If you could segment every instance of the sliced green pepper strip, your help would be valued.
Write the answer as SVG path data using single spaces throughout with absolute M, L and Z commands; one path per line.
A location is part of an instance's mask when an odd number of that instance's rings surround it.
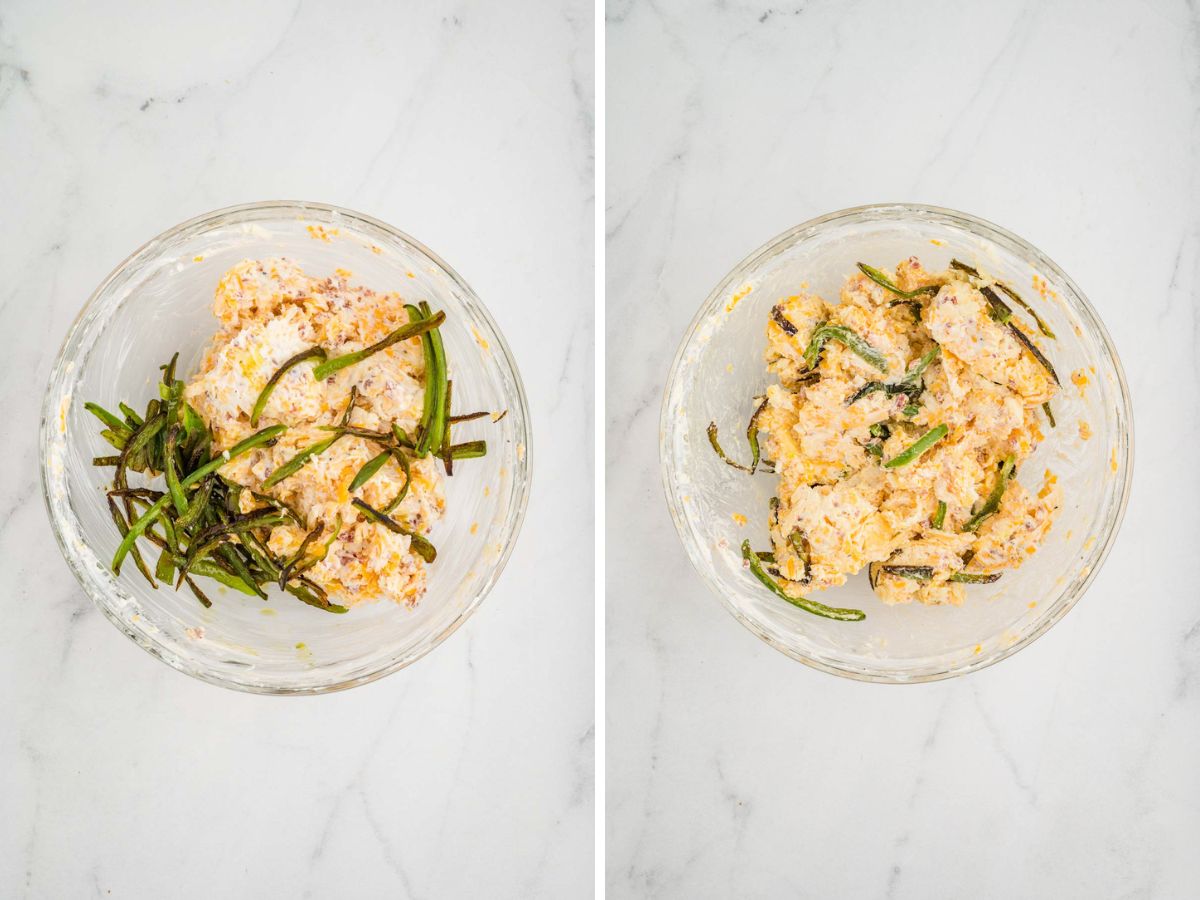
M 852 330 L 844 326 L 822 323 L 814 331 L 804 354 L 808 369 L 812 369 L 816 367 L 821 352 L 826 342 L 831 339 L 840 343 L 875 368 L 886 374 L 889 370 L 886 356 Z
M 1056 428 L 1056 423 L 1049 401 L 1047 401 L 1042 404 L 1042 408 L 1048 419 L 1051 428 Z
M 417 446 L 417 455 L 422 457 L 440 448 L 445 428 L 445 408 L 444 403 L 447 381 L 447 369 L 443 343 L 439 330 L 436 326 L 427 331 L 423 339 L 427 343 L 426 392 L 428 396 L 432 384 L 431 413 L 428 428 L 423 430 Z M 427 303 L 422 302 L 421 311 L 426 317 L 425 321 L 430 321 L 430 310 Z M 432 376 L 429 365 L 432 360 Z
M 264 600 L 268 599 L 266 594 L 260 587 L 241 556 L 234 547 L 227 544 L 222 544 L 216 548 L 216 552 L 226 561 L 236 574 L 245 584 L 253 589 L 253 593 Z M 189 568 L 189 572 L 195 572 L 195 560 Z
M 180 485 L 177 469 L 177 443 L 181 429 L 179 425 L 172 424 L 168 429 L 166 445 L 164 453 L 164 477 L 177 514 L 182 516 L 186 513 L 188 505 L 186 497 Z
M 297 550 L 281 569 L 278 582 L 281 589 L 286 589 L 287 584 L 300 562 L 304 559 L 309 547 L 324 531 L 324 523 L 318 522 L 316 526 L 306 534 Z
M 922 565 L 885 565 L 879 566 L 879 572 L 901 578 L 920 581 L 930 581 L 933 576 L 933 567 Z
M 373 477 L 386 463 L 391 455 L 391 450 L 384 450 L 364 464 L 356 474 L 349 486 L 349 491 L 357 490 Z
M 453 460 L 481 458 L 486 456 L 487 448 L 486 441 L 481 439 L 453 445 L 444 450 L 444 457 Z
M 251 427 L 257 427 L 260 418 L 270 397 L 278 383 L 289 370 L 305 360 L 318 359 L 322 361 L 326 360 L 326 351 L 317 345 L 295 355 L 284 362 L 271 376 L 257 397 L 252 410 L 250 421 Z
M 803 577 L 799 582 L 806 583 L 811 582 L 811 573 L 810 548 L 807 538 L 797 526 L 788 534 L 788 541 L 793 551 L 803 564 Z
M 235 535 L 239 535 L 260 528 L 270 528 L 283 523 L 286 518 L 283 514 L 273 510 L 264 514 L 261 510 L 255 510 L 228 523 L 222 523 L 206 528 L 192 539 L 184 565 L 180 567 L 180 585 L 195 561 L 216 549 L 221 543 Z
M 182 531 L 199 522 L 209 504 L 216 480 L 215 478 L 207 478 L 202 482 L 189 503 L 184 513 L 179 516 L 176 524 Z
M 283 425 L 277 425 L 262 430 L 238 443 L 228 451 L 191 473 L 180 482 L 180 486 L 185 490 L 236 457 L 250 450 L 273 441 L 286 431 L 287 427 Z M 114 556 L 112 564 L 114 574 L 119 574 L 122 561 L 133 547 L 136 541 L 157 518 L 170 500 L 169 495 L 159 499 L 135 522 L 130 526 Z
M 995 513 L 999 508 L 1015 463 L 1014 457 L 1010 455 L 1002 462 L 996 482 L 984 504 L 963 526 L 963 532 L 974 532 L 986 518 Z
M 939 530 L 943 529 L 947 506 L 945 502 L 939 500 L 937 506 L 936 510 L 931 520 L 931 527 Z
M 412 549 L 428 563 L 432 563 L 436 557 L 436 550 L 430 541 L 419 534 L 402 526 L 389 516 L 377 510 L 358 498 L 354 498 L 351 503 L 365 514 L 367 518 L 383 526 L 394 533 L 409 536 Z
M 453 384 L 452 380 L 448 380 L 446 384 L 446 391 L 444 399 L 444 412 L 442 440 L 439 448 L 447 476 L 453 476 L 453 464 L 454 458 L 450 453 L 451 443 L 451 432 L 453 423 L 451 415 L 452 394 Z
M 355 364 L 399 342 L 423 335 L 432 329 L 436 329 L 445 319 L 445 313 L 440 311 L 435 316 L 418 321 L 412 321 L 391 333 L 378 342 L 359 351 L 328 359 L 316 366 L 313 372 L 314 379 L 318 381 L 324 380 L 342 369 Z
M 932 295 L 937 293 L 941 285 L 929 285 L 909 291 L 901 290 L 885 273 L 860 261 L 857 266 L 861 272 L 871 280 L 900 297 L 909 300 L 925 295 Z
M 410 463 L 407 457 L 400 448 L 395 448 L 391 451 L 395 460 L 402 470 L 405 476 L 405 481 L 398 493 L 389 503 L 384 506 L 383 512 L 389 514 L 395 510 L 403 501 L 407 495 L 412 479 Z
M 750 469 L 751 475 L 757 470 L 761 456 L 758 435 L 759 430 L 758 421 L 768 404 L 768 399 L 765 395 L 762 400 L 750 418 L 747 428 L 747 438 L 752 454 L 752 460 Z
M 1050 362 L 1035 344 L 1013 323 L 1009 321 L 1008 326 L 1012 333 L 1024 347 L 1046 371 L 1051 377 L 1056 385 L 1061 385 L 1059 378 Z
M 203 420 L 190 404 L 185 402 L 182 407 L 183 411 L 182 421 L 188 443 L 193 444 L 204 437 L 207 431 L 206 425 Z
M 940 424 L 926 433 L 910 446 L 891 459 L 883 463 L 884 468 L 895 468 L 909 464 L 917 459 L 948 433 L 948 426 Z
M 238 577 L 230 574 L 209 559 L 200 559 L 193 563 L 191 570 L 192 575 L 201 576 L 211 578 L 233 589 L 249 596 L 258 596 L 257 592 L 249 584 Z
M 996 286 L 1006 294 L 1015 302 L 1031 315 L 1041 333 L 1052 340 L 1056 340 L 1055 334 L 1033 308 L 1009 287 L 1005 284 L 1000 282 L 996 282 Z
M 333 543 L 340 535 L 343 525 L 342 515 L 338 512 L 333 528 L 329 537 L 324 543 L 320 552 L 315 556 L 298 564 L 294 569 L 293 574 L 299 575 L 321 562 L 326 558 Z
M 326 451 L 338 441 L 342 435 L 337 434 L 310 446 L 302 450 L 273 472 L 262 484 L 263 489 L 269 489 L 297 472 L 313 458 Z
M 115 433 L 127 439 L 132 433 L 132 428 L 124 421 L 99 405 L 92 402 L 85 402 L 84 407 L 106 425 Z
M 989 315 L 996 321 L 1001 324 L 1008 325 L 1012 317 L 1012 309 L 988 286 L 980 287 L 980 291 L 988 302 L 989 306 Z
M 110 514 L 120 533 L 126 536 L 130 531 L 130 527 L 115 500 L 110 496 L 107 501 L 110 509 Z M 152 588 L 157 589 L 157 584 L 139 550 L 134 546 L 133 555 L 136 567 L 140 571 Z
M 119 409 L 126 418 L 126 422 L 130 429 L 135 429 L 141 426 L 144 420 L 136 411 L 123 402 L 119 403 Z
M 780 598 L 805 611 L 821 617 L 842 621 L 861 621 L 867 617 L 862 610 L 830 607 L 818 602 L 801 597 L 794 597 L 788 594 L 764 569 L 760 560 L 751 548 L 749 540 L 745 540 L 742 545 L 742 555 L 756 579 Z
M 1001 290 L 1026 311 L 1034 320 L 1042 334 L 1052 339 L 1056 339 L 1056 335 L 1042 319 L 1035 310 L 1005 283 L 997 281 L 993 284 Z M 978 270 L 956 259 L 952 259 L 949 266 L 981 280 L 982 276 Z
M 979 573 L 968 573 L 959 571 L 951 575 L 948 580 L 952 582 L 971 584 L 982 584 L 993 583 L 1001 578 L 1001 573 L 993 573 L 989 574 Z
M 752 471 L 750 467 L 743 465 L 731 459 L 725 452 L 720 445 L 718 437 L 718 427 L 714 421 L 709 423 L 707 427 L 707 434 L 711 446 L 720 459 L 728 465 L 738 470 L 750 473 Z

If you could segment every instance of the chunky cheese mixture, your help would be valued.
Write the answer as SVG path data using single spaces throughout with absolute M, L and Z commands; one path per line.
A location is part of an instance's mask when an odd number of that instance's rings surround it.
M 401 297 L 350 284 L 343 269 L 331 278 L 312 278 L 286 258 L 241 262 L 226 273 L 217 287 L 213 308 L 221 327 L 205 354 L 198 375 L 186 386 L 185 399 L 209 424 L 217 450 L 224 450 L 268 425 L 283 424 L 289 428 L 273 446 L 257 449 L 232 460 L 220 474 L 260 493 L 264 479 L 303 450 L 331 436 L 319 427 L 338 424 L 355 388 L 358 396 L 348 424 L 385 433 L 394 422 L 411 434 L 421 419 L 424 393 L 424 360 L 419 337 L 400 342 L 316 383 L 311 362 L 289 368 L 272 393 L 256 426 L 249 421 L 258 394 L 285 361 L 310 347 L 321 345 L 331 357 L 360 350 L 410 322 Z M 426 575 L 423 560 L 410 550 L 410 538 L 369 521 L 351 503 L 350 484 L 358 470 L 380 450 L 367 440 L 347 435 L 266 492 L 306 517 L 309 529 L 322 522 L 326 529 L 314 551 L 336 534 L 324 559 L 305 574 L 346 605 L 383 598 L 412 605 L 424 594 Z M 426 534 L 444 511 L 443 485 L 432 456 L 411 460 L 412 483 L 404 500 L 391 517 L 416 533 Z M 391 460 L 354 494 L 376 509 L 383 508 L 404 487 L 405 475 Z M 281 558 L 296 553 L 307 531 L 290 522 L 271 529 L 269 548 Z M 240 497 L 243 513 L 262 504 L 245 490 Z
M 940 284 L 938 291 L 909 302 L 859 272 L 847 278 L 836 306 L 806 292 L 784 299 L 774 309 L 767 327 L 767 365 L 780 381 L 770 387 L 758 424 L 766 434 L 764 453 L 778 472 L 778 504 L 771 516 L 771 536 L 780 585 L 792 596 L 837 585 L 872 562 L 892 567 L 922 567 L 922 579 L 889 574 L 883 566 L 871 567 L 876 594 L 886 603 L 962 604 L 965 586 L 950 578 L 988 574 L 1019 566 L 1045 539 L 1061 499 L 1055 476 L 1047 469 L 1035 493 L 1009 478 L 997 512 L 983 519 L 974 532 L 963 529 L 996 486 L 1005 458 L 1012 456 L 1018 469 L 1043 438 L 1040 407 L 1056 393 L 1056 382 L 1005 325 L 989 316 L 989 303 L 979 289 L 989 284 L 956 270 L 931 274 L 913 257 L 897 267 L 893 281 L 903 291 Z M 886 356 L 887 375 L 839 342 L 828 340 L 814 370 L 803 355 L 820 323 L 845 326 Z M 915 404 L 907 394 L 876 391 L 847 403 L 869 380 L 896 383 L 936 346 L 940 349 L 924 371 Z M 884 466 L 940 424 L 949 432 L 913 461 L 890 469 Z M 945 504 L 941 527 L 935 527 L 940 502 Z

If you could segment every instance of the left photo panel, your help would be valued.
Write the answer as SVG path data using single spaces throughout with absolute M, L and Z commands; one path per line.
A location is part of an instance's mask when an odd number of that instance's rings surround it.
M 18 287 L 0 303 L 0 327 L 11 339 L 0 403 L 7 414 L 0 557 L 9 609 L 0 643 L 0 673 L 14 689 L 0 698 L 0 758 L 7 827 L 0 831 L 0 894 L 5 896 L 250 897 L 589 897 L 595 873 L 594 399 L 594 7 L 590 2 L 436 5 L 233 3 L 148 8 L 123 1 L 102 10 L 66 3 L 11 2 L 0 16 L 0 195 L 6 199 L 0 267 Z

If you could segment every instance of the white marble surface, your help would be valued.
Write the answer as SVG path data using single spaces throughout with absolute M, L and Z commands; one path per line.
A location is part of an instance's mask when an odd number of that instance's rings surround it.
M 1200 609 L 1191 565 L 1200 539 L 1199 479 L 1190 447 L 1200 438 L 1197 296 L 1200 255 L 1200 14 L 1185 2 L 1111 3 L 808 2 L 783 5 L 612 2 L 608 8 L 607 305 L 608 877 L 611 897 L 1178 898 L 1196 895 L 1200 881 L 1200 765 Z M 1134 393 L 1137 457 L 1132 499 L 1120 538 L 1089 594 L 1050 634 L 999 666 L 955 682 L 899 688 L 856 684 L 807 669 L 761 643 L 731 618 L 690 567 L 669 520 L 657 473 L 657 418 L 668 365 L 685 327 L 712 286 L 747 252 L 791 225 L 830 210 L 886 200 L 919 200 L 962 209 L 1009 227 L 1049 253 L 1088 293 L 1116 340 Z
M 592 483 L 593 11 L 587 2 L 397 4 L 266 2 L 55 4 L 29 1 L 0 5 L 0 333 L 5 336 L 0 442 L 7 473 L 0 482 L 0 566 L 4 607 L 0 654 L 0 897 L 559 897 L 588 895 L 593 883 L 593 636 L 590 585 Z M 483 297 L 513 345 L 531 399 L 536 457 L 532 500 L 521 540 L 496 590 L 466 627 L 414 667 L 367 687 L 320 698 L 273 699 L 223 691 L 175 673 L 124 639 L 86 600 L 55 548 L 37 484 L 36 419 L 52 356 L 90 290 L 135 246 L 178 221 L 228 204 L 279 197 L 328 201 L 368 212 L 409 231 L 445 257 Z

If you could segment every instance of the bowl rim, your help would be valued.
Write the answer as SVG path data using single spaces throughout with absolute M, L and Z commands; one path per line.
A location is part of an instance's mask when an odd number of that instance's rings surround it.
M 704 300 L 690 322 L 673 357 L 662 395 L 659 422 L 659 456 L 661 484 L 675 529 L 693 567 L 734 618 L 771 647 L 815 670 L 865 683 L 896 684 L 918 684 L 944 680 L 976 672 L 1007 659 L 1042 636 L 1077 604 L 1096 578 L 1115 541 L 1125 515 L 1132 484 L 1134 453 L 1134 421 L 1130 391 L 1117 349 L 1105 325 L 1088 298 L 1070 276 L 1041 250 L 1012 232 L 985 219 L 950 208 L 915 202 L 888 202 L 849 207 L 809 219 L 778 234 L 749 253 L 726 274 Z M 744 273 L 796 241 L 802 234 L 845 219 L 876 217 L 880 220 L 895 220 L 925 214 L 953 220 L 992 242 L 1011 244 L 1066 286 L 1079 301 L 1077 312 L 1089 321 L 1112 361 L 1119 389 L 1120 405 L 1128 426 L 1115 437 L 1122 473 L 1117 480 L 1120 492 L 1110 526 L 1078 588 L 1067 594 L 1019 640 L 988 655 L 936 671 L 913 674 L 882 669 L 874 670 L 834 664 L 780 642 L 734 604 L 706 565 L 692 539 L 683 508 L 672 487 L 675 470 L 668 439 L 674 425 L 669 411 L 686 350 L 701 327 L 738 281 L 744 280 Z
M 459 273 L 422 242 L 403 231 L 373 216 L 336 205 L 319 202 L 275 199 L 236 204 L 198 214 L 150 238 L 122 259 L 90 294 L 70 324 L 56 355 L 44 392 L 39 433 L 39 463 L 42 498 L 60 552 L 88 598 L 119 631 L 152 656 L 176 670 L 206 683 L 247 693 L 272 696 L 309 696 L 337 692 L 373 682 L 413 664 L 437 647 L 469 619 L 492 590 L 507 565 L 524 524 L 531 490 L 533 449 L 528 400 L 519 369 L 505 337 L 487 307 Z M 489 343 L 511 372 L 516 395 L 509 402 L 518 408 L 521 427 L 518 439 L 526 448 L 512 463 L 515 470 L 511 534 L 489 570 L 489 576 L 452 621 L 410 653 L 389 660 L 376 669 L 354 677 L 302 686 L 266 684 L 230 677 L 195 664 L 169 644 L 124 620 L 110 605 L 108 593 L 93 581 L 67 543 L 50 497 L 49 447 L 58 413 L 55 388 L 68 349 L 88 324 L 96 302 L 131 265 L 152 259 L 160 246 L 187 232 L 200 232 L 215 221 L 270 211 L 286 212 L 355 222 L 382 232 L 417 252 L 442 271 L 471 304 L 489 332 Z

